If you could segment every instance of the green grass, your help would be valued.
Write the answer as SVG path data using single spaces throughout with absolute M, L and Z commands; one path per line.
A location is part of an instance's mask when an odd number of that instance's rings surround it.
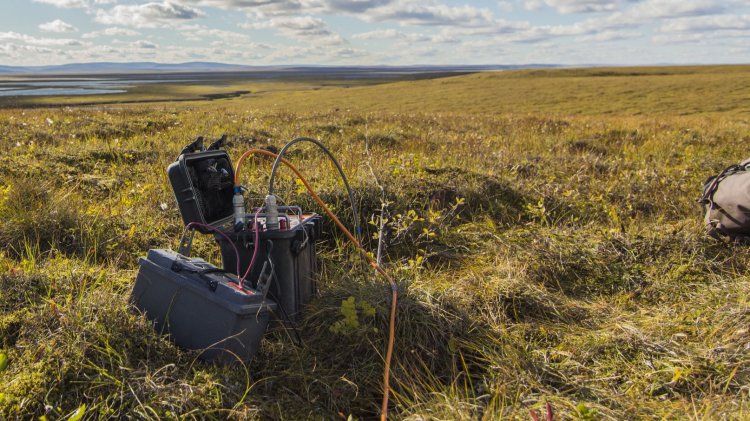
M 750 408 L 747 385 L 750 380 L 750 285 L 748 248 L 718 243 L 703 235 L 697 198 L 704 178 L 746 157 L 749 134 L 747 67 L 549 70 L 482 74 L 363 87 L 290 90 L 217 101 L 61 108 L 0 109 L 3 156 L 0 172 L 0 354 L 0 417 L 64 419 L 82 410 L 86 417 L 279 419 L 373 417 L 379 408 L 388 306 L 388 287 L 364 267 L 330 222 L 323 228 L 320 291 L 299 327 L 305 346 L 299 349 L 283 331 L 270 332 L 259 355 L 248 366 L 229 368 L 206 365 L 160 336 L 127 305 L 139 257 L 154 246 L 176 248 L 182 228 L 164 169 L 194 136 L 229 134 L 233 158 L 249 147 L 278 147 L 298 134 L 318 137 L 335 152 L 355 189 L 363 220 L 376 222 L 382 200 L 389 203 L 385 266 L 398 279 L 401 290 L 392 382 L 391 415 L 394 419 L 523 419 L 549 402 L 560 419 L 697 418 L 747 419 Z M 348 225 L 352 223 L 345 192 L 323 155 L 304 147 L 291 158 Z M 249 162 L 242 175 L 254 205 L 261 202 L 270 163 Z M 358 328 L 341 331 L 341 302 L 351 297 L 376 309 L 374 317 L 358 313 Z M 286 172 L 277 188 L 286 201 L 317 209 Z M 200 238 L 194 252 L 217 263 L 220 257 L 208 238 Z M 367 224 L 367 247 L 375 247 L 376 225 Z

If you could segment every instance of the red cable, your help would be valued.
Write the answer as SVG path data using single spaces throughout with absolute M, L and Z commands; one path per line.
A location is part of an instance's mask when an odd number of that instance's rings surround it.
M 259 249 L 260 233 L 259 235 L 260 229 L 258 222 L 258 217 L 262 209 L 263 208 L 258 208 L 255 214 L 254 219 L 254 228 L 255 232 L 254 249 L 253 254 L 250 262 L 248 268 L 243 276 L 239 280 L 239 284 L 240 288 L 244 288 L 244 282 L 249 275 L 253 267 L 257 257 Z M 238 270 L 238 277 L 239 275 L 239 269 Z M 239 263 L 237 267 L 239 268 Z

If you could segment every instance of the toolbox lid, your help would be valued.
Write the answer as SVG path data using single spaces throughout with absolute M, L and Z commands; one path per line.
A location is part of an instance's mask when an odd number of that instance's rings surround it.
M 235 274 L 225 272 L 202 259 L 185 257 L 171 250 L 163 249 L 150 249 L 147 257 L 139 260 L 141 268 L 155 272 L 177 283 L 182 287 L 202 296 L 211 301 L 220 305 L 241 316 L 255 314 L 259 311 L 275 311 L 277 304 L 264 296 L 260 291 L 250 288 L 246 288 L 242 291 L 237 288 L 238 279 Z
M 169 166 L 167 171 L 182 218 L 185 225 L 194 222 L 207 225 L 218 226 L 225 225 L 233 220 L 234 171 L 231 161 L 227 152 L 223 150 L 212 150 L 181 154 L 174 163 Z M 196 227 L 200 232 L 207 233 L 208 229 Z

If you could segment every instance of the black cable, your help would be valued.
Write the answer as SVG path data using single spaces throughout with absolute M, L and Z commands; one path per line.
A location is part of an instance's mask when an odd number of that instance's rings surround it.
M 287 327 L 291 327 L 295 335 L 296 339 L 295 345 L 303 349 L 304 345 L 295 323 L 291 319 L 281 303 L 278 299 L 274 293 L 269 290 L 268 295 L 277 303 L 277 307 L 280 309 L 283 316 L 282 324 Z
M 278 296 L 282 295 L 281 286 L 276 275 L 275 268 L 272 257 L 273 244 L 273 240 L 267 240 L 267 254 L 266 259 L 258 279 L 256 287 L 263 295 L 263 301 L 268 295 L 275 301 L 283 316 L 283 320 L 277 316 L 286 328 L 291 327 L 295 334 L 297 341 L 295 345 L 302 347 L 304 346 L 296 326 L 292 321 Z M 263 280 L 264 274 L 267 266 L 270 267 L 270 273 L 264 282 Z M 274 290 L 278 291 L 279 295 L 271 291 L 272 284 Z
M 274 187 L 275 175 L 286 151 L 290 147 L 295 144 L 304 141 L 310 142 L 318 146 L 325 153 L 335 166 L 343 181 L 351 203 L 355 227 L 355 234 L 361 237 L 361 230 L 358 210 L 350 187 L 346 176 L 338 162 L 330 151 L 318 140 L 308 137 L 299 137 L 290 141 L 280 150 L 272 168 L 269 183 L 269 195 L 274 195 Z

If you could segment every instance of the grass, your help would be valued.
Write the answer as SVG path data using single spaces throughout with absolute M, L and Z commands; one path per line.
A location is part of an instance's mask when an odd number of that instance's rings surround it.
M 298 349 L 283 331 L 270 332 L 258 357 L 239 369 L 206 365 L 155 333 L 147 321 L 127 307 L 138 257 L 154 246 L 176 248 L 182 228 L 164 169 L 194 136 L 229 134 L 233 158 L 249 147 L 277 147 L 298 134 L 318 137 L 335 152 L 355 188 L 371 249 L 375 247 L 379 208 L 387 202 L 386 267 L 398 278 L 401 290 L 392 382 L 391 416 L 398 419 L 529 419 L 528 412 L 551 404 L 560 419 L 695 418 L 748 418 L 750 257 L 747 248 L 718 243 L 703 235 L 697 198 L 704 178 L 745 157 L 750 124 L 746 67 L 687 68 L 547 70 L 481 74 L 353 88 L 302 89 L 216 101 L 63 108 L 7 108 L 0 110 L 3 156 L 0 166 L 0 351 L 0 417 L 63 419 L 82 412 L 89 418 L 345 419 L 374 417 L 378 412 L 388 307 L 386 286 L 363 266 L 330 223 L 321 242 L 320 292 L 298 327 L 306 346 Z M 345 192 L 322 155 L 302 147 L 292 158 L 346 223 L 352 224 Z M 270 163 L 259 161 L 245 167 L 244 180 L 256 204 L 264 192 Z M 341 330 L 342 301 L 352 298 L 375 308 L 374 317 L 358 311 L 358 327 Z M 287 173 L 277 186 L 284 200 L 316 209 Z M 219 255 L 207 237 L 199 239 L 194 252 L 218 263 Z
M 332 89 L 268 95 L 250 95 L 248 103 L 262 107 L 274 105 L 293 111 L 302 111 L 314 104 L 317 109 L 345 108 L 350 107 L 363 111 L 396 112 L 406 113 L 419 112 L 516 113 L 612 115 L 687 115 L 717 112 L 749 112 L 750 66 L 704 67 L 668 68 L 620 69 L 614 68 L 542 70 L 526 70 L 479 73 L 471 75 L 391 84 L 386 90 L 378 86 L 355 86 L 348 89 Z

